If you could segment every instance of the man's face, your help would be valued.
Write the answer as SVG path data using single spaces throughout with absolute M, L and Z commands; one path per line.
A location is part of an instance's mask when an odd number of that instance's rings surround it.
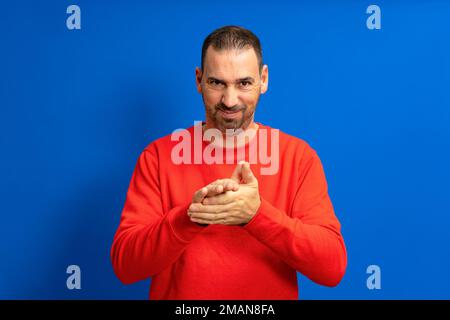
M 268 69 L 265 64 L 260 74 L 258 59 L 253 48 L 224 50 L 217 50 L 210 46 L 206 52 L 204 60 L 204 70 L 196 69 L 196 73 L 197 89 L 202 95 L 206 111 L 206 123 L 208 127 L 213 127 L 218 129 L 224 133 L 226 129 L 242 129 L 244 130 L 253 125 L 254 114 L 260 94 L 267 92 L 268 78 Z

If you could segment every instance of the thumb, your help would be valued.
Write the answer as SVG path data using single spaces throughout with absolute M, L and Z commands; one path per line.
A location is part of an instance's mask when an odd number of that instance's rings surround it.
M 252 171 L 248 162 L 246 162 L 242 164 L 242 169 L 241 174 L 243 183 L 246 184 L 257 182 L 257 180 Z
M 241 181 L 242 174 L 241 176 L 242 168 L 242 162 L 238 163 L 235 169 L 232 174 L 231 179 L 239 184 Z
M 206 196 L 208 192 L 208 189 L 205 187 L 204 187 L 199 190 L 195 192 L 192 201 L 192 203 L 201 203 Z

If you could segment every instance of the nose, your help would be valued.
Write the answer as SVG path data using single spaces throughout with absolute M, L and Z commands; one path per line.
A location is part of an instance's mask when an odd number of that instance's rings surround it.
M 222 98 L 222 102 L 226 107 L 231 108 L 232 108 L 238 104 L 238 94 L 234 88 L 232 87 L 228 87 L 224 92 Z

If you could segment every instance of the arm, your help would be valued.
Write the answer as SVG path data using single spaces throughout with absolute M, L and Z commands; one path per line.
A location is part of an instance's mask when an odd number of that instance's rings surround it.
M 319 158 L 314 150 L 307 148 L 301 169 L 300 184 L 293 204 L 291 217 L 285 212 L 274 207 L 267 201 L 261 197 L 261 205 L 252 220 L 244 226 L 247 231 L 279 255 L 284 261 L 316 283 L 328 286 L 336 286 L 344 275 L 347 263 L 347 256 L 344 241 L 340 231 L 340 224 L 335 215 L 332 204 L 328 195 L 326 178 Z
M 114 270 L 119 279 L 126 284 L 145 279 L 158 273 L 176 261 L 187 245 L 203 227 L 191 222 L 187 214 L 187 209 L 190 203 L 172 209 L 167 212 L 163 212 L 158 175 L 158 160 L 155 146 L 151 145 L 139 156 L 129 187 L 119 226 L 114 238 L 111 250 L 111 258 Z

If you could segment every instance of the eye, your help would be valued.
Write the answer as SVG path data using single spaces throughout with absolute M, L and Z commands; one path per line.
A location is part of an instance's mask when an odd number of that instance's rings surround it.
M 251 84 L 251 82 L 246 80 L 244 80 L 240 82 L 240 86 L 246 88 L 244 87 L 249 87 Z
M 222 86 L 224 84 L 220 81 L 215 79 L 209 79 L 208 82 L 209 85 L 216 87 Z

